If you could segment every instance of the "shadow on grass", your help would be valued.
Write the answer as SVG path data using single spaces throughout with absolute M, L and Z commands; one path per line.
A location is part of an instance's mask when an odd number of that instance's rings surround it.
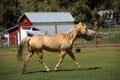
M 90 68 L 83 68 L 83 70 L 93 70 L 98 69 L 102 69 L 102 67 L 92 67 Z
M 30 74 L 35 73 L 44 72 L 48 73 L 52 71 L 47 72 L 49 71 L 39 70 L 41 71 L 33 71 L 23 73 L 25 74 Z
M 75 69 L 71 69 L 61 70 L 57 70 L 57 72 L 62 71 L 82 71 L 89 70 L 102 69 L 102 67 L 90 67 L 92 68 L 87 68 Z
M 118 50 L 114 50 L 116 51 L 120 51 L 120 49 Z
M 54 72 L 58 72 L 71 71 L 84 71 L 91 70 L 102 69 L 102 67 L 90 67 L 92 68 L 87 68 L 75 69 L 67 69 L 54 71 L 54 70 L 49 71 L 49 72 L 41 70 L 42 71 L 32 71 L 24 73 L 25 74 L 29 74 L 42 72 L 47 72 L 45 73 Z

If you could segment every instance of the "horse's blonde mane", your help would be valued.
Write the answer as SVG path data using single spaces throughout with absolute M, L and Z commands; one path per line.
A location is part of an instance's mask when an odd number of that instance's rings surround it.
M 69 39 L 73 38 L 73 32 L 77 27 L 78 26 L 73 26 L 72 28 L 67 31 L 64 35 L 64 38 L 65 36 L 68 40 Z
M 69 29 L 66 33 L 68 34 L 72 32 L 73 32 L 73 31 L 76 27 L 77 26 L 73 26 L 73 27 Z
M 84 26 L 86 25 L 82 22 L 80 22 L 74 26 L 67 31 L 64 35 L 65 37 L 69 39 L 73 38 L 74 34 L 74 32 L 77 32 L 76 29 L 77 31 L 80 26 Z

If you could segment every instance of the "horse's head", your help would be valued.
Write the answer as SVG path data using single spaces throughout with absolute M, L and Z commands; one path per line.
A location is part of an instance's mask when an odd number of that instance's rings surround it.
M 77 24 L 78 33 L 80 33 L 81 37 L 82 37 L 87 40 L 91 40 L 91 36 L 92 36 L 89 30 L 86 26 L 85 23 L 79 22 L 81 23 Z
M 76 25 L 78 32 L 79 33 L 83 35 L 87 35 L 88 34 L 88 30 L 85 24 L 81 22 Z

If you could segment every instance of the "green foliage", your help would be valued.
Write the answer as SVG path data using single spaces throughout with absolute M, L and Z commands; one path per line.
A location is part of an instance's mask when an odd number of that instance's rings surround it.
M 0 11 L 1 9 L 0 14 L 0 27 L 1 25 L 4 29 L 4 27 L 7 28 L 14 26 L 17 22 L 17 20 L 20 14 L 20 12 L 17 6 L 19 6 L 18 0 L 1 0 L 0 5 Z
M 80 1 L 76 3 L 74 7 L 73 7 L 71 12 L 73 16 L 74 16 L 76 21 L 75 22 L 77 23 L 82 21 L 83 22 L 89 22 L 89 18 L 90 20 L 92 16 L 91 17 L 90 9 L 84 2 Z M 86 18 L 86 16 L 87 16 L 87 17 Z
M 120 9 L 119 11 L 120 7 L 120 0 L 113 0 L 111 6 L 111 10 L 112 8 L 115 14 L 120 13 Z
M 119 11 L 120 5 L 120 1 L 118 0 L 1 0 L 0 7 L 0 26 L 2 26 L 6 28 L 9 28 L 13 26 L 17 23 L 17 19 L 21 16 L 23 12 L 47 12 L 47 11 L 51 12 L 55 12 L 66 11 L 71 12 L 71 13 L 75 18 L 75 23 L 77 23 L 81 21 L 86 22 L 92 22 L 95 18 L 99 19 L 99 16 L 97 14 L 98 11 L 102 10 L 111 9 L 113 10 L 115 14 L 120 13 L 120 9 Z M 100 23 L 103 24 L 104 20 L 103 18 L 100 18 Z

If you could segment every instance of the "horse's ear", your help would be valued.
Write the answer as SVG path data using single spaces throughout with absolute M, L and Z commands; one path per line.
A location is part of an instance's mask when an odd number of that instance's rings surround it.
M 84 23 L 83 22 L 79 22 L 78 26 L 79 25 L 85 26 L 84 25 Z
M 84 24 L 85 23 L 81 22 L 81 25 L 84 26 Z

